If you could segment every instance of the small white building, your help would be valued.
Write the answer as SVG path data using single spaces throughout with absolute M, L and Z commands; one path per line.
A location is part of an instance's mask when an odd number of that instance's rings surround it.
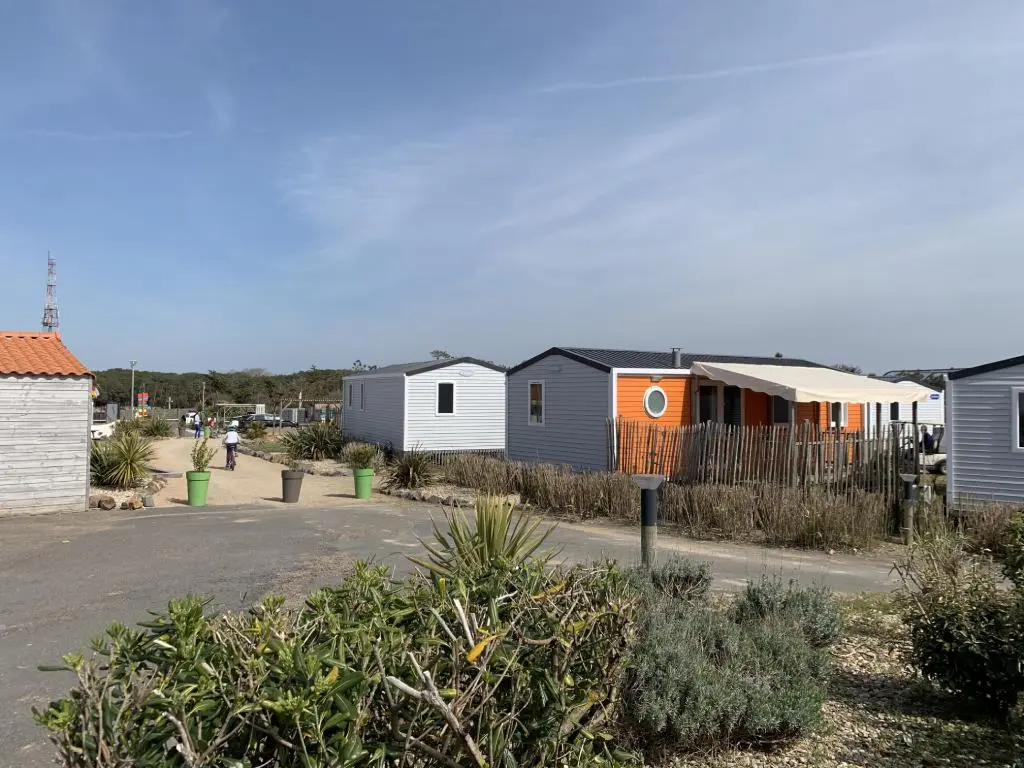
M 58 512 L 76 512 L 88 509 L 89 483 L 89 461 L 93 379 L 89 371 L 67 348 L 56 333 L 30 332 L 0 332 L 0 516 Z
M 394 365 L 346 376 L 344 382 L 342 412 L 342 429 L 347 437 L 388 446 L 395 450 L 456 451 L 503 451 L 505 447 L 505 407 L 506 385 L 505 369 L 488 362 L 466 357 L 445 360 Z
M 948 477 L 947 500 L 952 507 L 966 507 L 972 503 L 992 501 L 1018 503 L 1024 502 L 1024 355 L 949 373 L 946 391 L 946 426 L 945 447 L 948 455 L 947 472 Z

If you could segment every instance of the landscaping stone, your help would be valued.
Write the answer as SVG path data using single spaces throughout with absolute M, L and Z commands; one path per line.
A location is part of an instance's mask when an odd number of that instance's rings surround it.
M 106 495 L 103 495 L 96 497 L 96 508 L 103 510 L 112 510 L 116 508 L 117 504 L 116 500 L 112 496 Z
M 121 510 L 135 510 L 142 509 L 144 505 L 142 500 L 139 496 L 135 495 L 121 503 Z

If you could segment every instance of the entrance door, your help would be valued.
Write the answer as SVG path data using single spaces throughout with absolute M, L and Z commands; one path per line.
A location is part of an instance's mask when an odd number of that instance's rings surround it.
M 739 387 L 733 386 L 725 386 L 723 390 L 723 411 L 724 423 L 728 425 L 740 426 L 742 422 L 742 405 L 741 403 L 742 391 Z
M 718 422 L 718 393 L 719 389 L 717 385 L 701 385 L 699 388 L 699 423 Z

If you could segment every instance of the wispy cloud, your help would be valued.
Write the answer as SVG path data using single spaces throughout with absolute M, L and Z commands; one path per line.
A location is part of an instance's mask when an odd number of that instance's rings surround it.
M 915 46 L 897 46 L 854 50 L 822 55 L 759 63 L 716 69 L 649 75 L 600 81 L 581 81 L 558 83 L 539 89 L 538 93 L 557 93 L 602 90 L 673 83 L 696 82 L 750 76 L 783 71 L 817 67 L 888 57 L 906 56 L 920 53 L 922 48 Z
M 234 124 L 234 101 L 229 91 L 223 84 L 216 82 L 210 82 L 203 87 L 203 94 L 210 111 L 215 128 L 221 132 L 226 132 L 231 130 Z
M 149 141 L 173 141 L 187 138 L 192 135 L 192 131 L 187 130 L 175 131 L 129 131 L 119 130 L 96 132 L 86 132 L 40 129 L 31 129 L 17 134 L 24 137 L 89 142 Z

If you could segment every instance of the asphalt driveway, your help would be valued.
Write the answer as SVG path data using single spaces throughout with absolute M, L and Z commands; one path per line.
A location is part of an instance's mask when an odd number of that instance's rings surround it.
M 336 582 L 347 564 L 357 559 L 378 559 L 404 567 L 405 555 L 419 550 L 418 537 L 429 535 L 431 508 L 413 503 L 378 504 L 324 509 L 248 507 L 110 512 L 0 520 L 0 768 L 52 765 L 52 752 L 43 732 L 31 722 L 30 708 L 62 694 L 73 680 L 69 675 L 37 672 L 37 665 L 55 663 L 63 653 L 84 647 L 114 619 L 130 624 L 146 618 L 148 609 L 160 609 L 173 597 L 195 592 L 210 597 L 218 609 L 241 609 L 270 592 L 297 599 L 313 588 Z M 806 582 L 824 581 L 840 592 L 878 591 L 894 586 L 887 561 L 783 551 L 737 545 L 700 543 L 662 536 L 660 552 L 672 550 L 713 561 L 718 587 L 736 588 L 767 570 Z M 624 527 L 561 523 L 553 538 L 567 560 L 587 560 L 609 556 L 630 564 L 638 559 L 639 531 Z

